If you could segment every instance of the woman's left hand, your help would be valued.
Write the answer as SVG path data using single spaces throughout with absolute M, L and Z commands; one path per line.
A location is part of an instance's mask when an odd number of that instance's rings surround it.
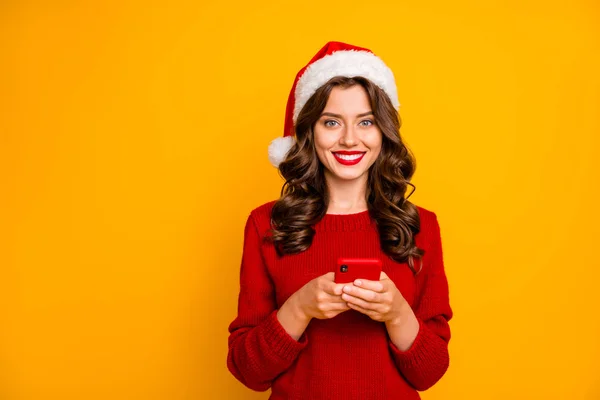
M 346 301 L 349 307 L 362 313 L 368 316 L 373 320 L 392 324 L 402 320 L 402 316 L 410 310 L 410 306 L 392 280 L 383 272 L 381 272 L 379 281 L 372 281 L 363 279 L 359 279 L 344 286 L 342 298 Z

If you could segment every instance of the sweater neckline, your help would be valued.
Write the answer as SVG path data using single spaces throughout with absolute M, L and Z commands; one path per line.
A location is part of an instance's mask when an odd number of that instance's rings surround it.
M 365 230 L 371 228 L 374 222 L 370 215 L 369 210 L 365 210 L 357 213 L 341 214 L 325 214 L 323 217 L 314 227 L 316 231 L 342 231 Z

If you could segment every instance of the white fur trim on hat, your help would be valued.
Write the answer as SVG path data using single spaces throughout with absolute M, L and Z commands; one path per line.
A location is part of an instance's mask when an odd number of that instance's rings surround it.
M 330 79 L 336 76 L 343 76 L 347 77 L 360 76 L 367 78 L 381 88 L 387 94 L 395 108 L 399 110 L 400 104 L 398 100 L 397 90 L 393 73 L 391 69 L 378 57 L 372 53 L 367 51 L 347 50 L 341 50 L 335 52 L 320 59 L 309 65 L 299 79 L 295 91 L 295 102 L 293 114 L 293 122 L 295 123 L 301 110 L 310 97 L 315 93 L 317 89 L 323 85 Z
M 269 160 L 273 166 L 277 168 L 281 162 L 285 159 L 287 154 L 292 147 L 296 139 L 292 136 L 285 136 L 283 137 L 279 137 L 271 141 L 271 142 L 268 148 L 268 154 Z

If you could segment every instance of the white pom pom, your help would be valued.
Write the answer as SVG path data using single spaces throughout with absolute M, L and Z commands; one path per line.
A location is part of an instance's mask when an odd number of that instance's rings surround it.
M 268 148 L 268 154 L 269 160 L 272 165 L 277 168 L 281 162 L 285 159 L 288 152 L 293 146 L 295 139 L 293 136 L 285 136 L 283 137 L 279 137 L 273 140 L 270 144 Z

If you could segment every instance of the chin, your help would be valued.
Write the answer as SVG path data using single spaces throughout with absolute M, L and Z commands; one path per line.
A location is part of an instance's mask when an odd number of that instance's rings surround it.
M 364 175 L 364 174 L 368 172 L 363 170 L 357 171 L 343 171 L 335 170 L 337 171 L 333 171 L 332 175 L 336 178 L 342 180 L 347 180 L 349 181 L 357 179 Z

